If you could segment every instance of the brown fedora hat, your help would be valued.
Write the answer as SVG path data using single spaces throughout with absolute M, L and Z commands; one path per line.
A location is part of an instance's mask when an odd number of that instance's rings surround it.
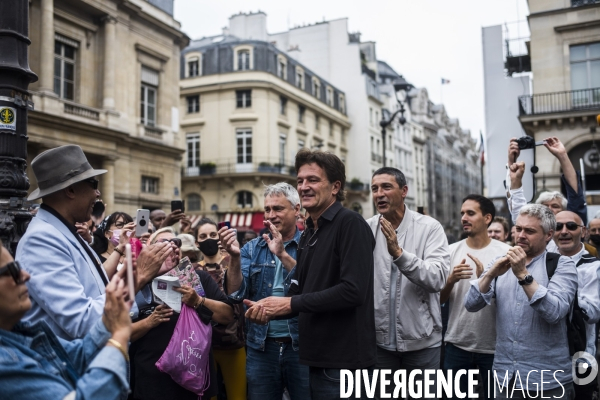
M 28 200 L 35 200 L 63 189 L 73 184 L 107 172 L 106 170 L 96 170 L 92 168 L 87 159 L 80 146 L 74 145 L 67 145 L 47 150 L 35 157 L 32 163 L 32 168 L 39 187 L 28 196 Z

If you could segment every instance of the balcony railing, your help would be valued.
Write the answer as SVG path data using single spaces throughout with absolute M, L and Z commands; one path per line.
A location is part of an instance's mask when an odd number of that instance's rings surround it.
M 239 163 L 234 161 L 215 163 L 204 163 L 198 166 L 190 167 L 185 167 L 183 170 L 183 176 L 204 176 L 228 174 L 241 173 L 266 174 L 272 174 L 285 175 L 291 177 L 296 177 L 296 172 L 294 166 L 285 164 L 268 162 L 259 160 L 259 161 L 248 163 Z
M 572 7 L 576 7 L 584 5 L 592 4 L 596 3 L 600 3 L 600 0 L 571 0 Z
M 67 103 L 65 100 L 64 105 L 64 111 L 66 114 L 70 114 L 98 121 L 100 118 L 100 114 L 97 110 L 87 107 L 73 103 Z
M 529 95 L 519 97 L 519 113 L 521 116 L 526 115 L 531 115 L 555 113 L 579 111 L 592 110 L 600 109 L 600 88 L 550 93 Z

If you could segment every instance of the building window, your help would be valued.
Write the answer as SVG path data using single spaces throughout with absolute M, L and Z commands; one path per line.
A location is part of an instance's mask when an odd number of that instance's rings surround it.
M 279 55 L 280 56 L 276 56 L 277 70 L 277 76 L 282 79 L 285 80 L 287 79 L 287 64 L 285 58 Z
M 237 91 L 236 92 L 236 107 L 239 108 L 250 108 L 251 106 L 251 90 L 239 90 Z
M 159 76 L 158 72 L 143 66 L 142 65 L 141 76 L 141 96 L 140 100 L 141 112 L 140 111 L 141 119 L 141 123 L 148 126 L 155 126 L 157 120 L 156 116 L 157 98 L 157 92 L 159 81 Z
M 329 124 L 329 136 L 332 137 L 334 136 L 334 126 L 333 122 L 330 121 Z
M 286 115 L 287 102 L 287 98 L 280 96 L 280 114 L 282 115 Z
M 237 52 L 238 62 L 238 70 L 244 71 L 245 70 L 250 70 L 250 51 L 248 50 L 240 50 Z
M 334 93 L 332 88 L 330 87 L 328 87 L 326 93 L 326 103 L 331 107 L 335 106 L 334 105 Z
M 145 176 L 141 176 L 141 192 L 143 193 L 158 194 L 159 192 L 159 179 L 154 177 Z
M 316 114 L 315 112 L 315 130 L 318 131 L 319 131 L 320 123 L 320 118 L 319 114 Z
M 198 168 L 200 164 L 200 133 L 190 133 L 186 135 L 187 149 L 187 168 Z
M 344 144 L 345 144 L 346 140 L 346 133 L 344 128 L 342 128 L 341 131 L 341 143 Z
M 600 88 L 600 42 L 575 46 L 571 46 L 570 51 L 571 82 L 572 90 L 579 90 L 595 88 Z M 573 94 L 573 102 L 577 104 L 586 104 L 589 102 L 600 102 L 600 94 L 597 90 L 595 94 L 595 98 L 588 98 L 590 94 L 585 93 L 579 94 Z
M 305 148 L 305 141 L 301 139 L 299 139 L 298 142 L 298 151 L 299 151 L 304 148 Z
M 296 72 L 295 83 L 296 87 L 301 88 L 299 89 L 304 89 L 305 85 L 304 84 L 304 72 L 301 68 L 297 67 L 296 68 Z
M 199 60 L 198 58 L 194 58 L 189 60 L 188 60 L 187 64 L 188 68 L 188 77 L 194 77 L 199 75 Z
M 343 95 L 341 93 L 339 96 L 339 111 L 344 114 L 345 114 L 345 99 Z
M 199 94 L 194 96 L 187 96 L 187 112 L 190 113 L 198 113 L 200 110 Z
M 148 85 L 142 84 L 141 91 L 141 123 L 148 126 L 156 126 L 156 98 L 157 92 L 156 88 Z
M 199 195 L 197 194 L 189 194 L 186 199 L 187 203 L 187 211 L 200 211 L 201 209 L 201 200 Z
M 237 151 L 237 164 L 245 164 L 252 163 L 252 133 L 251 129 L 236 129 Z
M 320 94 L 320 82 L 315 78 L 314 77 L 312 81 L 313 85 L 312 90 L 313 96 L 314 96 L 318 99 L 322 98 L 321 97 Z
M 304 106 L 300 105 L 298 107 L 298 120 L 300 123 L 304 123 L 304 120 L 306 108 Z
M 286 135 L 284 134 L 280 134 L 279 139 L 279 162 L 280 166 L 284 166 L 285 165 L 285 161 L 286 141 Z
M 247 191 L 239 191 L 237 195 L 237 204 L 239 208 L 252 208 L 252 202 L 253 204 L 252 197 L 253 197 L 251 192 Z
M 74 100 L 75 61 L 75 47 L 68 45 L 57 40 L 55 43 L 54 70 L 54 92 L 61 98 L 69 100 Z
M 373 126 L 373 109 L 371 108 L 369 108 L 369 115 L 370 125 Z

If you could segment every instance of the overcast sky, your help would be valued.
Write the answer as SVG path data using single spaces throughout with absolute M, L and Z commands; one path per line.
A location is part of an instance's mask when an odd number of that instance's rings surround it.
M 360 31 L 362 41 L 377 41 L 377 58 L 385 61 L 417 87 L 426 87 L 432 100 L 436 103 L 443 102 L 450 117 L 459 119 L 462 127 L 470 130 L 473 136 L 477 136 L 480 129 L 485 131 L 481 28 L 525 19 L 528 14 L 526 0 L 420 0 L 416 1 L 400 0 L 336 1 L 318 0 L 287 1 L 275 0 L 229 0 L 225 1 L 189 0 L 175 0 L 175 18 L 181 22 L 183 31 L 193 39 L 220 34 L 223 27 L 227 26 L 229 17 L 235 13 L 261 10 L 267 14 L 267 29 L 269 33 L 285 31 L 294 26 L 347 17 L 350 32 Z M 451 83 L 441 88 L 441 78 L 449 79 Z

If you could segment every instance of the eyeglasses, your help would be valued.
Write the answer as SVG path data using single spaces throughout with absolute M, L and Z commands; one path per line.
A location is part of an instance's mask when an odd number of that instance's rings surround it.
M 558 231 L 562 231 L 563 227 L 563 226 L 567 225 L 566 226 L 569 231 L 574 231 L 578 229 L 580 227 L 584 227 L 584 225 L 578 225 L 577 223 L 573 222 L 568 222 L 564 223 L 560 222 L 557 222 L 556 225 L 556 230 Z
M 174 243 L 178 248 L 181 248 L 182 244 L 182 243 L 181 239 L 177 238 L 173 238 L 171 239 L 164 239 L 158 240 L 159 243 L 163 243 L 170 242 Z
M 23 281 L 21 275 L 21 268 L 19 262 L 15 261 L 13 261 L 0 268 L 0 276 L 5 274 L 8 272 L 11 276 L 17 285 L 22 283 Z
M 90 183 L 94 190 L 97 190 L 98 188 L 99 182 L 100 181 L 94 178 L 90 178 L 83 181 L 89 183 Z

